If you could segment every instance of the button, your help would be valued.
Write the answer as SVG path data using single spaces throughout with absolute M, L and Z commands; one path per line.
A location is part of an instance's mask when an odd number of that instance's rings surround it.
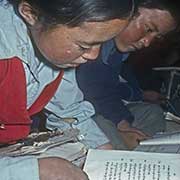
M 5 124 L 0 124 L 0 129 L 5 129 Z

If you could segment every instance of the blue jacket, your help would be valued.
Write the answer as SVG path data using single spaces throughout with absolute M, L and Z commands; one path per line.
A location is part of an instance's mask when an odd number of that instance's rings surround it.
M 113 122 L 117 125 L 121 120 L 125 119 L 131 123 L 134 118 L 122 100 L 131 101 L 137 101 L 142 100 L 142 92 L 132 72 L 128 66 L 123 61 L 127 59 L 128 55 L 121 53 L 115 48 L 114 41 L 111 40 L 103 44 L 100 54 L 96 61 L 92 61 L 82 65 L 78 68 L 76 73 L 77 79 L 79 86 L 83 92 L 86 100 L 90 101 L 95 107 L 97 113 L 102 115 Z

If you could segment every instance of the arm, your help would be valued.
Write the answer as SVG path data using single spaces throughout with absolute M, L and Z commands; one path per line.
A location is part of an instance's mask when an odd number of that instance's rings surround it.
M 67 69 L 64 74 L 63 79 L 54 96 L 45 108 L 48 110 L 47 115 L 48 116 L 47 121 L 47 128 L 50 129 L 59 128 L 62 130 L 73 127 L 79 129 L 80 131 L 80 135 L 81 135 L 83 139 L 81 139 L 85 144 L 92 148 L 96 148 L 100 146 L 104 145 L 109 142 L 109 141 L 102 131 L 93 120 L 92 117 L 95 113 L 94 109 L 91 103 L 84 101 L 83 95 L 78 86 L 77 85 L 75 77 L 75 73 L 74 69 Z M 64 119 L 74 119 L 75 121 L 68 122 Z
M 126 145 L 130 148 L 137 146 L 138 141 L 143 139 L 147 136 L 140 131 L 130 126 L 134 118 L 128 109 L 123 103 L 121 98 L 128 97 L 132 97 L 132 91 L 131 86 L 127 86 L 127 83 L 122 83 L 119 81 L 118 72 L 112 68 L 112 66 L 105 65 L 99 58 L 97 61 L 90 64 L 86 64 L 79 67 L 77 71 L 77 76 L 78 82 L 80 87 L 84 93 L 86 99 L 92 102 L 95 107 L 97 113 L 103 115 L 107 119 L 111 120 L 112 122 L 116 124 L 119 129 L 120 133 L 124 140 Z M 123 123 L 121 129 L 120 126 L 121 121 L 125 121 L 128 126 L 124 126 Z
M 54 180 L 58 179 L 65 180 L 88 180 L 88 177 L 81 169 L 74 165 L 70 162 L 61 158 L 57 158 L 53 157 L 54 158 L 42 158 L 38 160 L 39 166 L 39 172 L 40 180 L 47 180 L 51 179 Z
M 127 97 L 130 92 L 127 88 L 127 86 L 122 83 L 119 83 L 118 75 L 107 65 L 106 65 L 99 59 L 95 62 L 91 63 L 87 63 L 83 65 L 80 66 L 77 70 L 77 79 L 79 86 L 83 92 L 86 100 L 90 101 L 94 106 L 96 110 L 97 113 L 102 115 L 116 124 L 118 124 L 120 119 L 126 119 L 130 122 L 134 121 L 133 120 L 133 116 L 132 115 L 122 101 L 122 92 L 124 92 L 123 97 L 125 93 Z
M 122 120 L 122 121 L 119 122 L 121 123 L 118 123 L 117 127 L 124 143 L 127 147 L 129 149 L 133 149 L 137 146 L 140 141 L 145 139 L 149 138 L 149 136 L 140 130 L 131 126 L 126 120 Z
M 124 104 L 121 99 L 121 93 L 123 89 L 127 94 L 127 86 L 123 86 L 123 84 L 118 82 L 118 76 L 113 74 L 113 73 L 109 67 L 97 61 L 90 64 L 85 64 L 79 67 L 77 71 L 77 79 L 80 87 L 84 93 L 85 99 L 91 102 L 94 106 L 97 114 L 100 114 L 111 121 L 117 126 L 121 136 L 126 146 L 131 149 L 137 146 L 138 142 L 146 137 L 144 133 L 130 126 L 134 118 L 128 109 Z M 121 122 L 125 121 L 128 126 L 124 126 L 125 123 L 122 123 L 121 127 Z M 123 131 L 126 130 L 126 132 Z

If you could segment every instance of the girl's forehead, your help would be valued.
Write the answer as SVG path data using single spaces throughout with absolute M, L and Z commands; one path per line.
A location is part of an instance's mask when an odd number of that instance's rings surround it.
M 109 39 L 110 38 L 112 38 L 118 34 L 122 30 L 127 26 L 128 22 L 128 20 L 115 19 L 113 20 L 102 22 L 88 22 L 84 23 L 84 25 L 80 27 L 74 28 L 75 35 L 75 34 L 79 33 L 80 36 L 75 36 L 77 37 L 81 38 L 79 39 L 84 39 L 84 35 L 87 37 L 85 38 L 91 40 L 91 38 L 98 40 L 96 41 L 102 40 L 100 41 L 105 41 Z

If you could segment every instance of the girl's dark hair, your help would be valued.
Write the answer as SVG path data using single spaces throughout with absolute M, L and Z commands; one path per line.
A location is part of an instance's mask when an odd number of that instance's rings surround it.
M 125 18 L 129 17 L 132 12 L 133 6 L 134 6 L 133 1 L 134 0 L 50 0 L 8 0 L 8 2 L 12 4 L 17 12 L 18 7 L 21 2 L 26 2 L 32 6 L 33 13 L 35 13 L 39 19 L 39 21 L 45 25 L 46 26 L 54 26 L 58 24 L 65 24 L 71 27 L 79 25 L 84 22 L 97 21 L 95 22 L 109 20 L 117 18 Z

